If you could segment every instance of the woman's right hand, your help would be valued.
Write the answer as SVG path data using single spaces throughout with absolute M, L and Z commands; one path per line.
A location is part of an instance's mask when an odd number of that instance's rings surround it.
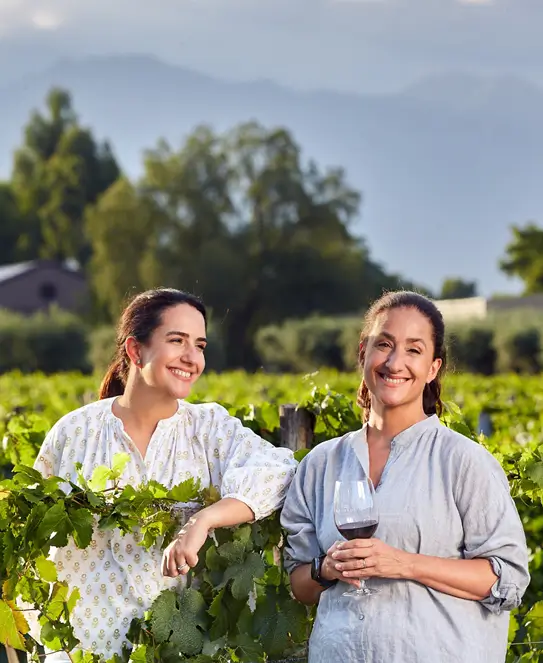
M 326 580 L 338 580 L 351 585 L 358 589 L 360 586 L 360 580 L 355 578 L 347 578 L 343 576 L 343 572 L 336 569 L 337 560 L 333 559 L 332 554 L 337 550 L 337 546 L 341 542 L 337 541 L 328 550 L 321 566 L 321 576 Z

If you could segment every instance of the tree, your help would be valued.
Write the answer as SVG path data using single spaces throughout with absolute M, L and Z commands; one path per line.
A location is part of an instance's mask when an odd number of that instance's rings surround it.
M 160 284 L 159 252 L 158 239 L 161 233 L 162 221 L 160 213 L 153 204 L 150 198 L 141 196 L 135 187 L 125 178 L 121 178 L 104 193 L 95 205 L 88 207 L 85 220 L 86 230 L 93 249 L 89 266 L 91 279 L 93 299 L 99 310 L 97 317 L 100 318 L 100 309 L 106 313 L 105 318 L 111 320 L 117 319 L 128 296 L 137 292 Z
M 21 219 L 11 185 L 7 182 L 0 182 L 0 265 L 15 262 L 19 259 L 18 244 Z
M 440 298 L 443 299 L 460 299 L 473 297 L 477 297 L 477 286 L 475 281 L 466 281 L 460 278 L 452 277 L 444 280 L 441 291 Z
M 141 288 L 167 284 L 200 294 L 213 313 L 214 327 L 221 330 L 230 366 L 255 367 L 257 360 L 253 344 L 257 329 L 264 325 L 315 313 L 341 314 L 360 310 L 385 289 L 397 286 L 397 278 L 388 276 L 371 258 L 363 241 L 352 234 L 349 225 L 358 213 L 361 195 L 349 186 L 341 168 L 322 172 L 313 161 L 303 164 L 299 148 L 288 131 L 282 128 L 269 130 L 254 122 L 237 127 L 221 137 L 206 127 L 199 127 L 177 152 L 164 142 L 146 153 L 144 177 L 134 187 L 125 181 L 109 190 L 87 216 L 87 227 L 93 251 L 91 264 L 94 292 L 113 318 L 130 287 Z
M 13 188 L 23 221 L 20 245 L 28 258 L 41 257 L 60 260 L 74 257 L 85 265 L 90 256 L 89 247 L 83 231 L 83 220 L 86 206 L 94 202 L 118 177 L 120 171 L 108 144 L 97 144 L 90 131 L 80 126 L 68 92 L 60 89 L 52 89 L 46 99 L 46 115 L 34 111 L 26 127 L 24 143 L 15 155 L 12 178 Z
M 525 294 L 543 292 L 543 230 L 534 223 L 529 223 L 524 227 L 512 226 L 513 238 L 506 248 L 504 257 L 499 264 L 501 269 L 509 276 L 516 276 L 524 282 Z

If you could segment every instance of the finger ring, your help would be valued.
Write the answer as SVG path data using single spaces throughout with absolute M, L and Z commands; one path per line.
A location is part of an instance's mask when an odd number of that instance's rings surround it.
M 362 562 L 363 564 L 362 569 L 366 569 L 366 561 L 363 557 Z
M 185 563 L 180 566 L 177 567 L 177 570 L 180 572 L 189 567 L 190 566 L 186 563 Z

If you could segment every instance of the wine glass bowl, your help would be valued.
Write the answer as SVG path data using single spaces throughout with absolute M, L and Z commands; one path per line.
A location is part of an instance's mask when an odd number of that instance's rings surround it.
M 347 540 L 362 539 L 370 539 L 378 528 L 379 518 L 375 497 L 374 485 L 369 477 L 365 476 L 359 480 L 336 481 L 334 496 L 334 517 L 336 526 L 340 534 Z M 360 579 L 360 588 L 347 591 L 342 595 L 351 598 L 360 598 L 378 593 L 377 589 L 368 587 L 364 579 Z

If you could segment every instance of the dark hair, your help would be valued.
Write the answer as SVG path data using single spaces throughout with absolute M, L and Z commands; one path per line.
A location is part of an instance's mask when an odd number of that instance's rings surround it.
M 149 341 L 152 334 L 161 325 L 163 312 L 167 309 L 182 304 L 188 304 L 201 313 L 207 328 L 207 315 L 205 305 L 195 296 L 173 288 L 159 288 L 143 292 L 135 296 L 124 309 L 117 327 L 115 355 L 102 381 L 99 391 L 99 398 L 103 399 L 122 395 L 126 385 L 130 364 L 125 348 L 126 339 L 133 336 L 138 342 L 143 344 Z
M 442 364 L 434 380 L 425 386 L 423 393 L 423 411 L 428 415 L 436 414 L 440 416 L 443 410 L 443 404 L 441 400 L 441 378 L 446 369 L 447 355 L 445 341 L 445 327 L 442 314 L 432 301 L 419 293 L 407 291 L 388 292 L 373 303 L 365 316 L 364 326 L 361 333 L 359 351 L 359 365 L 363 371 L 367 344 L 371 331 L 378 316 L 384 312 L 399 308 L 410 308 L 416 310 L 426 317 L 433 327 L 434 359 L 441 359 Z M 362 408 L 364 421 L 368 421 L 371 404 L 371 397 L 363 378 L 357 396 L 357 403 Z

